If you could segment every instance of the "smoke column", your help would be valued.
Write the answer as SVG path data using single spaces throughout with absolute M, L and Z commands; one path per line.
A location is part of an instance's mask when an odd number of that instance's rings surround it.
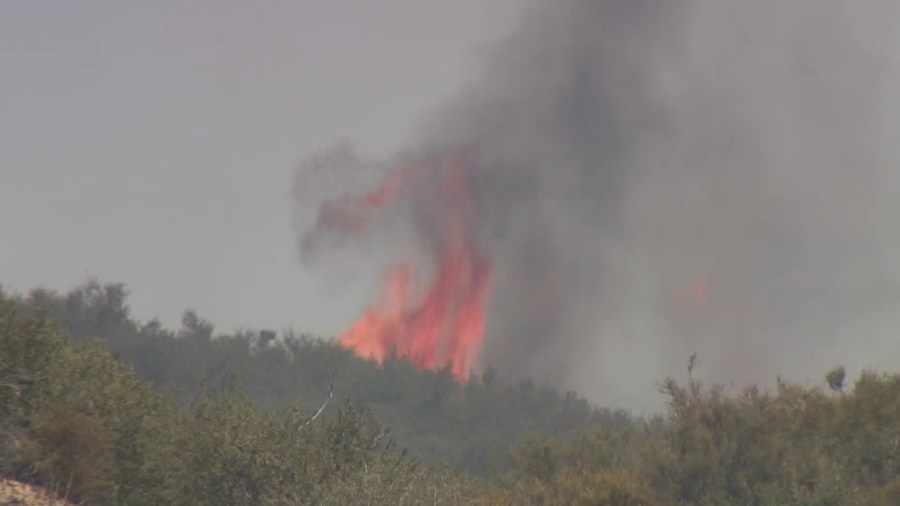
M 717 381 L 767 382 L 775 376 L 817 380 L 830 365 L 895 367 L 900 361 L 900 238 L 900 147 L 900 93 L 897 8 L 892 0 L 848 2 L 841 0 L 558 0 L 527 3 L 516 31 L 490 52 L 462 91 L 423 118 L 420 138 L 393 161 L 374 163 L 359 160 L 347 145 L 315 155 L 298 169 L 297 216 L 314 200 L 323 200 L 315 223 L 298 219 L 301 256 L 307 268 L 338 273 L 355 258 L 387 280 L 403 262 L 414 261 L 418 274 L 408 290 L 426 295 L 439 282 L 449 291 L 440 328 L 456 326 L 462 302 L 479 296 L 485 332 L 473 331 L 466 365 L 454 370 L 462 378 L 491 364 L 510 381 L 526 375 L 563 388 L 574 388 L 600 401 L 636 408 L 652 406 L 658 398 L 653 383 L 668 374 L 682 374 L 687 356 L 695 351 L 703 358 L 700 374 Z M 396 326 L 382 333 L 415 341 L 422 333 L 408 330 L 426 303 L 422 294 L 386 310 L 384 294 L 369 310 Z M 438 358 L 418 362 L 432 368 L 451 358 L 455 332 L 446 330 L 432 341 Z M 460 172 L 465 204 L 440 198 L 452 172 Z M 460 249 L 459 279 L 440 281 L 447 250 Z M 312 196 L 300 190 L 318 179 L 331 179 L 328 193 Z M 372 192 L 386 197 L 368 205 Z

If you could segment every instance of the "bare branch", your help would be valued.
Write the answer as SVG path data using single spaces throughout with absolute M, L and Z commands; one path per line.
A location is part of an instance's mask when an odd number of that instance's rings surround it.
M 315 413 L 303 426 L 307 426 L 312 423 L 315 419 L 319 417 L 326 407 L 333 395 L 334 378 L 335 378 L 336 371 L 333 371 L 330 382 L 330 385 L 327 397 L 323 403 Z

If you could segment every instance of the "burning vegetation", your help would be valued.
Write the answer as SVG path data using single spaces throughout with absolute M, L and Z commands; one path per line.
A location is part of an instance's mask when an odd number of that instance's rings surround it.
M 474 211 L 471 193 L 470 167 L 462 155 L 428 158 L 414 170 L 403 169 L 393 171 L 382 186 L 358 198 L 345 196 L 323 202 L 315 228 L 303 240 L 310 247 L 325 234 L 360 236 L 366 234 L 365 214 L 386 211 L 397 203 L 398 195 L 429 202 L 433 212 L 428 215 L 431 243 L 427 249 L 431 252 L 430 265 L 421 266 L 412 258 L 398 259 L 389 269 L 382 283 L 379 298 L 340 336 L 339 343 L 362 358 L 372 358 L 381 363 L 390 353 L 406 358 L 421 368 L 434 370 L 448 365 L 459 381 L 466 382 L 478 360 L 484 336 L 487 294 L 491 276 L 489 259 L 479 248 L 474 235 Z M 439 177 L 436 185 L 417 185 L 415 196 L 411 187 L 417 177 L 435 177 Z
M 896 142 L 897 99 L 896 2 L 881 0 L 857 4 L 835 1 L 806 3 L 673 0 L 570 0 L 530 4 L 510 36 L 484 54 L 483 63 L 454 97 L 432 111 L 389 169 L 357 159 L 344 170 L 336 163 L 322 163 L 315 173 L 305 161 L 298 170 L 297 183 L 311 188 L 327 180 L 330 188 L 293 195 L 305 222 L 297 227 L 303 261 L 352 284 L 354 294 L 372 289 L 352 264 L 383 280 L 379 295 L 340 336 L 341 345 L 380 361 L 395 351 L 424 369 L 450 366 L 460 380 L 491 365 L 505 382 L 525 379 L 584 393 L 593 399 L 640 409 L 655 399 L 657 378 L 680 371 L 681 358 L 695 351 L 706 357 L 708 380 L 752 384 L 780 374 L 806 380 L 837 361 L 890 367 L 897 350 L 880 337 L 858 346 L 860 335 L 883 335 L 897 326 L 893 308 L 900 285 L 896 195 L 900 188 Z

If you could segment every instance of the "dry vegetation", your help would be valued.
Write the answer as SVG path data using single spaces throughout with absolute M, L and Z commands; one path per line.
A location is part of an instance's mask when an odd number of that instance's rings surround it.
M 48 492 L 46 488 L 41 487 L 3 478 L 0 478 L 0 506 L 75 506 L 75 503 L 61 499 L 55 495 Z
M 244 391 L 264 392 L 253 380 L 241 389 L 234 374 L 224 374 L 213 388 L 201 385 L 179 396 L 137 376 L 102 344 L 73 343 L 56 325 L 60 318 L 35 309 L 35 299 L 1 297 L 0 314 L 0 476 L 61 491 L 74 502 L 103 505 L 186 504 L 205 505 L 375 504 L 594 505 L 762 505 L 817 506 L 852 504 L 877 506 L 900 505 L 900 375 L 865 373 L 850 386 L 840 368 L 826 374 L 821 388 L 806 388 L 781 382 L 773 392 L 750 388 L 735 393 L 694 381 L 662 383 L 670 408 L 663 419 L 565 425 L 566 398 L 531 386 L 491 387 L 487 377 L 465 387 L 443 380 L 441 374 L 407 371 L 400 362 L 368 379 L 383 377 L 384 385 L 358 384 L 387 396 L 380 388 L 390 384 L 394 397 L 415 396 L 427 384 L 426 402 L 414 405 L 422 420 L 442 424 L 430 437 L 447 439 L 420 458 L 404 451 L 404 435 L 424 430 L 413 415 L 398 432 L 385 429 L 370 409 L 335 399 L 319 418 L 312 419 L 327 395 L 308 406 L 271 397 L 262 409 Z M 497 450 L 491 471 L 463 471 L 453 464 L 455 453 L 446 449 L 466 442 L 454 439 L 467 428 L 478 433 L 477 413 L 491 413 L 495 403 L 525 422 L 559 420 L 555 431 L 552 424 Z M 210 339 L 211 329 L 194 319 L 192 333 L 172 338 L 171 343 L 247 349 L 247 341 Z M 271 379 L 281 373 L 271 367 L 271 355 L 248 354 L 247 371 Z M 115 304 L 106 308 L 87 305 L 75 311 L 99 321 L 115 321 Z M 294 350 L 294 354 L 328 351 L 326 343 Z M 10 487 L 34 492 L 38 489 L 5 480 L 2 495 Z M 144 365 L 162 371 L 163 359 L 151 357 Z M 562 411 L 558 419 L 540 416 L 539 412 Z M 404 381 L 387 378 L 406 370 Z M 470 436 L 469 444 L 488 434 Z M 307 363 L 295 356 L 293 365 Z

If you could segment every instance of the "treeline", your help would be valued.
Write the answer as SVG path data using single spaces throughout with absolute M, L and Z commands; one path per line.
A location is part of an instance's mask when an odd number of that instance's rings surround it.
M 875 506 L 900 504 L 900 375 L 864 374 L 848 386 L 841 368 L 828 373 L 820 389 L 782 383 L 772 392 L 751 388 L 735 392 L 693 381 L 661 383 L 670 406 L 664 419 L 638 422 L 622 414 L 593 408 L 572 394 L 562 395 L 529 384 L 501 385 L 489 375 L 459 387 L 447 372 L 422 373 L 401 360 L 390 361 L 383 371 L 327 343 L 295 336 L 277 339 L 269 332 L 213 337 L 213 326 L 187 312 L 182 330 L 170 333 L 154 323 L 140 325 L 129 317 L 122 286 L 90 284 L 64 295 L 38 291 L 27 297 L 0 296 L 0 475 L 37 483 L 87 504 L 410 504 L 763 505 L 817 506 L 855 504 Z M 327 399 L 335 370 L 334 397 L 320 416 L 315 415 Z M 501 439 L 492 445 L 485 440 L 493 434 Z M 488 450 L 475 452 L 476 444 L 490 445 Z M 491 423 L 506 424 L 492 433 Z
M 752 386 L 729 396 L 722 386 L 705 387 L 694 380 L 681 385 L 669 379 L 662 386 L 670 401 L 665 423 L 653 430 L 589 430 L 568 443 L 544 437 L 532 438 L 517 448 L 506 471 L 498 479 L 506 498 L 526 504 L 604 504 L 829 506 L 846 505 L 888 506 L 900 504 L 900 375 L 862 374 L 850 391 L 844 391 L 841 368 L 827 375 L 833 391 L 779 383 L 775 392 L 764 392 Z
M 488 473 L 492 458 L 506 449 L 529 433 L 560 434 L 591 426 L 619 427 L 632 423 L 625 412 L 596 408 L 572 393 L 560 393 L 525 381 L 510 385 L 501 383 L 491 370 L 461 386 L 448 369 L 434 372 L 418 370 L 405 360 L 393 358 L 379 368 L 373 361 L 361 360 L 333 343 L 289 331 L 277 333 L 269 330 L 216 333 L 214 326 L 191 311 L 185 311 L 181 328 L 172 332 L 155 321 L 140 323 L 130 315 L 125 287 L 120 284 L 103 285 L 93 281 L 64 294 L 38 289 L 18 301 L 23 308 L 44 308 L 62 331 L 78 342 L 101 342 L 122 361 L 130 365 L 138 377 L 161 387 L 173 387 L 181 400 L 187 400 L 202 382 L 218 383 L 231 376 L 238 378 L 242 390 L 256 407 L 267 411 L 295 401 L 305 406 L 319 406 L 332 390 L 336 398 L 347 398 L 356 405 L 370 407 L 382 424 L 416 456 L 430 462 L 446 462 L 478 474 Z
M 89 504 L 120 505 L 175 505 L 400 504 L 463 504 L 474 499 L 476 490 L 467 478 L 451 470 L 423 466 L 399 452 L 388 435 L 375 421 L 368 411 L 343 402 L 333 417 L 320 419 L 294 402 L 274 412 L 260 412 L 230 383 L 198 389 L 186 407 L 169 393 L 139 379 L 101 344 L 71 344 L 42 312 L 23 310 L 13 300 L 1 299 L 0 304 L 0 475 L 40 484 L 62 497 Z

